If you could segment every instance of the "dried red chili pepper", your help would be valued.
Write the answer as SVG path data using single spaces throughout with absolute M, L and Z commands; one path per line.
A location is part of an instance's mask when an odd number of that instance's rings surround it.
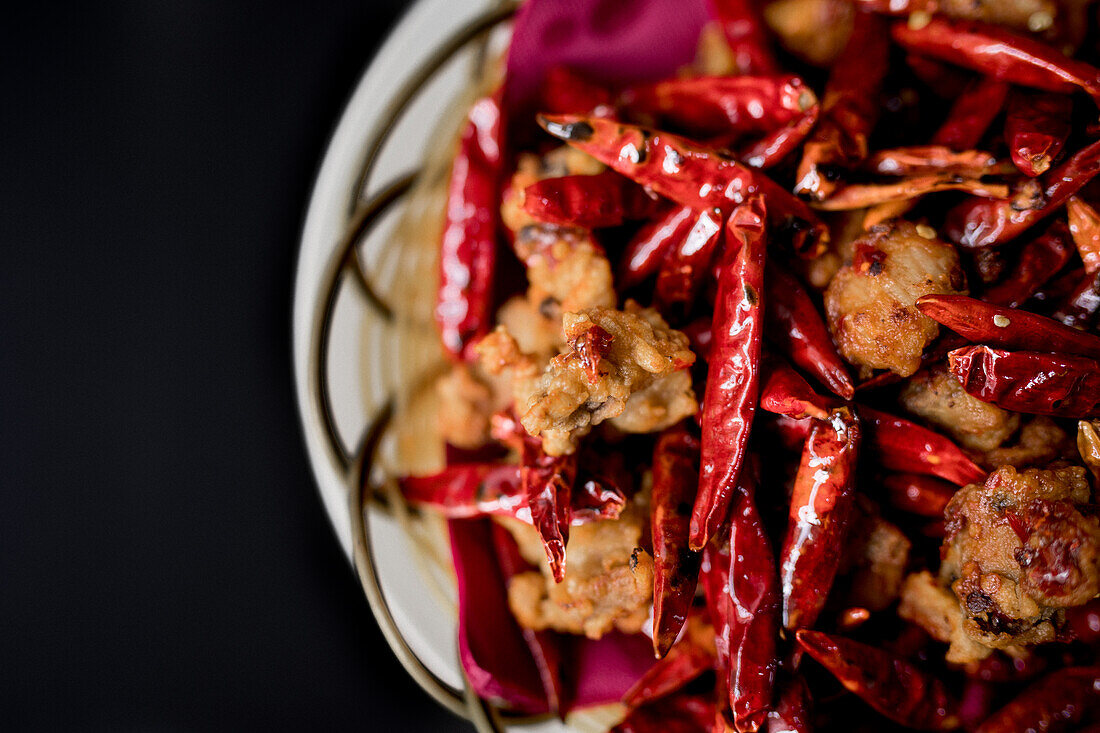
M 868 450 L 885 468 L 895 471 L 937 476 L 960 486 L 984 481 L 987 473 L 966 456 L 958 446 L 945 437 L 911 422 L 861 405 L 858 410 L 864 425 Z
M 710 6 L 721 26 L 734 57 L 735 65 L 739 74 L 773 74 L 777 72 L 778 66 L 772 53 L 767 31 L 752 0 L 711 0 Z
M 554 114 L 590 114 L 601 117 L 613 116 L 615 111 L 614 97 L 608 89 L 594 82 L 575 71 L 563 66 L 555 66 L 548 70 L 543 81 L 539 109 Z
M 667 312 L 670 307 L 681 307 L 686 311 L 693 303 L 710 269 L 711 262 L 721 237 L 722 229 L 722 218 L 717 212 L 703 211 L 697 214 L 694 225 L 682 240 L 668 250 L 658 272 L 654 292 L 654 302 L 662 312 Z
M 1077 250 L 1081 257 L 1086 273 L 1093 274 L 1100 270 L 1100 214 L 1092 206 L 1076 196 L 1071 196 L 1066 203 L 1069 230 Z
M 1002 109 L 1008 92 L 1008 84 L 989 77 L 982 77 L 971 83 L 963 93 L 955 101 L 946 118 L 932 138 L 931 143 L 935 145 L 943 145 L 956 150 L 967 150 L 977 145 L 994 119 Z
M 1070 607 L 1065 610 L 1067 627 L 1073 632 L 1074 638 L 1086 644 L 1096 645 L 1100 640 L 1100 599 L 1095 599 L 1081 606 Z
M 725 520 L 740 470 L 755 411 L 762 326 L 761 315 L 766 246 L 765 207 L 762 198 L 755 197 L 736 209 L 727 222 L 712 329 L 713 343 L 710 353 L 702 419 L 701 466 L 698 491 L 691 518 L 690 547 L 700 551 Z
M 704 673 L 713 670 L 715 659 L 712 651 L 686 638 L 671 648 L 665 656 L 651 667 L 623 696 L 622 702 L 630 708 L 635 708 L 678 691 Z
M 541 448 L 525 443 L 521 471 L 521 481 L 531 514 L 533 524 L 540 534 L 554 578 L 559 583 L 564 580 L 566 547 L 571 521 L 571 494 L 576 475 L 576 455 L 550 456 L 542 452 Z
M 828 419 L 828 407 L 823 399 L 813 391 L 809 384 L 782 359 L 768 355 L 763 361 L 761 370 L 765 376 L 760 392 L 759 407 L 764 410 L 796 419 L 811 417 L 821 420 Z
M 620 260 L 616 280 L 618 287 L 624 289 L 634 287 L 657 272 L 668 250 L 680 243 L 692 229 L 697 217 L 697 212 L 689 206 L 678 206 L 670 209 L 662 216 L 644 225 L 634 236 L 627 245 Z
M 1013 352 L 972 345 L 949 353 L 949 368 L 968 394 L 1011 411 L 1074 418 L 1100 416 L 1100 361 L 1079 356 L 1019 351 Z
M 845 185 L 828 197 L 814 204 L 815 208 L 828 211 L 845 211 L 916 199 L 928 194 L 946 191 L 963 191 L 982 198 L 1001 200 L 1010 194 L 1007 184 L 989 183 L 974 179 L 962 179 L 949 175 L 930 175 L 907 178 L 891 183 L 857 184 Z
M 948 212 L 943 230 L 952 241 L 966 247 L 981 247 L 998 245 L 1018 236 L 1035 224 L 1059 209 L 1069 197 L 1077 192 L 1100 171 L 1100 140 L 1084 148 L 1040 178 L 1044 203 L 1036 207 L 1021 210 L 1018 202 L 1011 198 L 988 200 L 975 198 L 961 203 Z
M 866 156 L 869 135 L 879 112 L 878 94 L 888 66 L 888 40 L 884 23 L 878 16 L 857 12 L 852 33 L 845 48 L 832 67 L 822 103 L 821 120 L 803 149 L 803 157 L 797 169 L 795 191 L 819 200 L 829 197 L 836 188 L 839 169 L 852 167 Z
M 924 314 L 972 342 L 1016 351 L 1047 351 L 1100 359 L 1100 337 L 1068 327 L 1053 319 L 1017 309 L 995 305 L 960 295 L 928 295 L 917 299 L 916 306 Z
M 897 508 L 920 516 L 942 518 L 944 510 L 958 488 L 948 482 L 925 475 L 906 473 L 888 475 L 883 481 L 891 505 Z
M 833 393 L 845 399 L 851 399 L 854 394 L 854 385 L 846 366 L 838 354 L 823 318 L 799 280 L 784 267 L 773 261 L 768 264 L 769 276 L 765 280 L 765 296 L 768 306 L 765 310 L 765 336 L 795 364 L 815 377 Z
M 791 235 L 796 250 L 805 256 L 816 256 L 829 236 L 824 225 L 806 204 L 793 196 L 765 175 L 728 158 L 719 152 L 696 145 L 679 136 L 599 119 L 574 116 L 539 116 L 539 122 L 550 134 L 585 152 L 635 181 L 680 204 L 701 210 L 719 209 L 724 215 L 757 194 L 767 197 L 769 219 L 777 230 Z
M 894 41 L 912 52 L 946 61 L 1010 83 L 1056 93 L 1068 93 L 1078 86 L 1100 104 L 1100 71 L 1087 63 L 1069 58 L 1053 47 L 998 27 L 977 22 L 956 21 L 935 17 L 919 28 L 902 21 L 893 25 L 892 34 Z
M 729 665 L 728 678 L 729 703 L 737 731 L 755 731 L 764 723 L 772 704 L 774 682 L 778 661 L 777 657 L 779 594 L 774 557 L 767 534 L 755 502 L 755 481 L 750 470 L 740 483 L 740 493 L 732 514 L 729 547 L 731 563 L 725 603 L 727 622 L 722 630 L 728 632 Z
M 520 479 L 520 467 L 515 465 L 483 464 L 459 464 L 448 466 L 436 475 L 403 477 L 399 483 L 403 495 L 410 504 L 429 506 L 449 518 L 455 519 L 496 514 L 515 516 L 527 507 Z
M 712 320 L 707 317 L 700 317 L 680 329 L 689 339 L 692 349 L 701 361 L 705 362 L 709 357 L 710 350 L 712 343 Z
M 1064 223 L 1056 221 L 1044 233 L 1025 244 L 1018 256 L 1014 268 L 1001 283 L 987 290 L 982 297 L 985 301 L 1013 308 L 1018 307 L 1029 298 L 1046 282 L 1065 266 L 1072 254 L 1072 249 L 1069 245 L 1069 231 Z
M 531 653 L 545 692 L 550 714 L 556 715 L 568 708 L 564 700 L 561 670 L 561 649 L 554 636 L 548 632 L 538 632 L 520 625 L 520 630 Z M 528 569 L 528 565 L 521 555 L 514 539 L 506 529 L 498 524 L 492 523 L 492 538 L 501 572 L 506 587 L 514 576 Z
M 1018 92 L 1011 97 L 1005 122 L 1005 141 L 1009 148 L 1013 162 L 1023 174 L 1034 177 L 1047 171 L 1061 152 L 1070 131 L 1070 122 L 1072 111 L 1072 100 L 1068 96 L 1048 93 L 1026 94 Z
M 651 529 L 654 559 L 653 612 L 653 643 L 656 657 L 664 657 L 672 647 L 686 620 L 698 581 L 700 556 L 688 548 L 689 524 L 699 476 L 699 440 L 681 426 L 664 431 L 658 440 L 653 453 L 651 505 Z
M 807 137 L 816 125 L 820 115 L 820 105 L 814 104 L 804 114 L 775 131 L 742 148 L 737 157 L 747 165 L 754 168 L 764 170 L 774 167 L 795 150 Z
M 956 152 L 953 148 L 942 145 L 924 145 L 889 149 L 872 152 L 864 162 L 864 167 L 873 172 L 881 175 L 900 176 L 952 175 L 970 178 L 978 178 L 996 173 L 1006 172 L 991 153 L 970 149 Z
M 647 219 L 655 214 L 660 205 L 658 199 L 636 183 L 611 170 L 592 175 L 573 175 L 543 179 L 527 187 L 524 192 L 523 209 L 539 221 L 557 225 L 581 227 L 586 229 L 618 226 L 629 220 Z
M 728 597 L 729 579 L 731 564 L 729 536 L 718 536 L 708 543 L 701 554 L 700 577 L 700 584 L 703 588 L 707 613 L 715 632 L 715 668 L 720 677 L 729 668 L 730 652 L 729 644 L 730 634 L 726 627 L 729 619 L 725 605 Z
M 499 198 L 498 194 L 501 172 L 502 129 L 499 91 L 492 96 L 478 99 L 469 111 L 451 171 L 440 255 L 440 280 L 433 314 L 444 346 L 452 357 L 471 358 L 470 347 L 492 327 L 492 295 L 497 243 Z
M 1088 328 L 1093 322 L 1100 307 L 1100 271 L 1094 274 L 1082 272 L 1074 276 L 1079 280 L 1072 290 L 1064 296 L 1052 316 L 1057 320 L 1068 326 L 1079 329 Z
M 1017 698 L 991 716 L 977 729 L 977 733 L 1016 733 L 1027 730 L 1048 731 L 1064 730 L 1073 724 L 1091 718 L 1100 708 L 1100 667 L 1070 667 L 1053 672 L 1029 687 Z
M 817 103 L 816 95 L 799 77 L 791 75 L 773 76 L 697 76 L 665 80 L 627 90 L 621 97 L 622 105 L 632 111 L 656 117 L 678 129 L 682 129 L 701 137 L 731 133 L 764 133 L 771 132 L 800 118 Z
M 715 715 L 714 703 L 710 695 L 682 693 L 661 698 L 652 703 L 631 710 L 623 721 L 611 729 L 610 733 L 698 733 L 698 731 L 709 730 Z
M 881 649 L 817 631 L 804 629 L 797 632 L 796 638 L 801 648 L 836 677 L 846 689 L 857 695 L 884 716 L 902 725 L 927 730 L 951 730 L 959 726 L 957 703 L 941 681 L 921 670 L 904 659 L 893 655 Z
M 784 679 L 780 686 L 780 691 L 775 708 L 769 713 L 766 729 L 767 733 L 812 733 L 813 729 L 811 714 L 812 702 L 808 686 L 801 674 L 797 673 Z
M 836 574 L 840 549 L 855 497 L 854 480 L 861 439 L 860 421 L 846 406 L 833 411 L 827 421 L 814 421 L 803 451 L 791 499 L 787 531 L 780 557 L 783 626 L 788 629 L 811 628 L 822 609 Z

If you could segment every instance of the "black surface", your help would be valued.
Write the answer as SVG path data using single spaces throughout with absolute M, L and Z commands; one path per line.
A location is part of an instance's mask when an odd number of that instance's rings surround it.
M 420 691 L 387 649 L 325 518 L 308 469 L 293 405 L 289 336 L 290 293 L 296 244 L 309 188 L 328 136 L 359 74 L 406 3 L 398 0 L 279 2 L 133 0 L 125 3 L 7 4 L 0 28 L 0 232 L 3 247 L 0 280 L 0 727 L 6 730 L 216 730 L 467 730 Z

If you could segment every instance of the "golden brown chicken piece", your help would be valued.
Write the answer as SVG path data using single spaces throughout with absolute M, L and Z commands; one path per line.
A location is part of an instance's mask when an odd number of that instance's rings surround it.
M 438 419 L 441 436 L 446 442 L 458 447 L 470 449 L 479 447 L 488 441 L 491 416 L 495 408 L 492 390 L 489 385 L 477 377 L 469 366 L 459 363 L 436 382 L 436 390 L 440 400 Z
M 538 306 L 538 310 L 548 317 L 595 307 L 613 308 L 616 302 L 610 263 L 602 250 L 597 246 L 587 230 L 537 224 L 526 226 L 517 233 L 514 246 L 517 254 L 526 265 L 529 284 L 527 299 Z
M 1036 416 L 1024 423 L 1015 442 L 988 451 L 975 459 L 982 467 L 991 469 L 1008 464 L 1018 469 L 1031 467 L 1042 468 L 1058 459 L 1072 459 L 1074 455 L 1074 445 L 1069 435 L 1051 418 L 1043 416 Z
M 563 582 L 555 584 L 540 537 L 531 526 L 516 520 L 501 520 L 517 541 L 523 557 L 542 571 L 517 574 L 511 580 L 508 590 L 509 605 L 521 626 L 537 630 L 550 629 L 597 638 L 614 629 L 627 633 L 638 633 L 648 618 L 652 599 L 653 559 L 639 546 L 648 511 L 636 501 L 631 501 L 618 519 L 588 523 L 572 527 L 567 547 L 569 561 Z
M 865 608 L 871 611 L 882 611 L 898 599 L 912 543 L 897 526 L 879 516 L 875 507 L 867 503 L 857 506 L 857 512 L 853 519 L 841 562 L 841 572 L 846 578 L 847 591 L 844 597 L 846 604 Z
M 889 369 L 903 377 L 912 375 L 920 367 L 922 350 L 939 334 L 938 323 L 919 312 L 914 303 L 925 294 L 945 294 L 965 292 L 965 277 L 955 248 L 937 237 L 932 229 L 924 225 L 918 227 L 907 221 L 896 220 L 878 227 L 854 244 L 853 261 L 841 268 L 825 292 L 825 304 L 830 330 L 843 356 L 867 375 L 874 369 Z
M 851 3 L 840 0 L 774 0 L 763 9 L 763 16 L 766 23 L 786 49 L 796 56 L 815 66 L 826 67 L 835 61 L 846 45 L 853 26 L 854 11 Z
M 955 377 L 948 372 L 946 365 L 941 364 L 930 370 L 919 372 L 909 380 L 898 398 L 905 409 L 947 432 L 965 447 L 980 451 L 993 450 L 1006 441 L 1019 428 L 1020 416 L 969 395 Z
M 1022 472 L 1005 465 L 991 474 L 983 485 L 971 484 L 958 491 L 945 510 L 945 539 L 940 581 L 952 589 L 965 615 L 964 628 L 971 638 L 991 648 L 1053 641 L 1064 616 L 1062 609 L 1087 602 L 1100 592 L 1100 518 L 1091 510 L 1089 485 L 1083 467 L 1075 466 L 1050 470 L 1029 469 Z
M 945 658 L 949 663 L 962 664 L 979 661 L 989 656 L 993 649 L 974 640 L 966 631 L 966 618 L 958 601 L 952 592 L 938 583 L 929 571 L 924 571 L 907 576 L 902 586 L 898 615 L 920 626 L 934 638 L 950 645 Z

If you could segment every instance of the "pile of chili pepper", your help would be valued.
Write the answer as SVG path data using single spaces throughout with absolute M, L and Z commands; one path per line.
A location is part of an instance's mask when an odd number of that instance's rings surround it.
M 565 67 L 546 75 L 537 118 L 502 120 L 500 90 L 474 104 L 462 133 L 450 183 L 436 314 L 445 349 L 458 364 L 474 360 L 472 347 L 492 328 L 496 307 L 518 287 L 496 274 L 517 266 L 498 209 L 522 139 L 537 154 L 564 143 L 607 166 L 603 173 L 543 178 L 525 191 L 523 210 L 537 222 L 589 230 L 614 266 L 617 295 L 656 307 L 670 324 L 688 334 L 699 358 L 693 373 L 702 408 L 696 418 L 651 436 L 581 446 L 576 455 L 549 457 L 513 417 L 497 420 L 495 451 L 454 455 L 441 473 L 402 480 L 406 500 L 461 522 L 503 515 L 534 525 L 544 541 L 556 581 L 568 577 L 569 526 L 618 518 L 648 473 L 651 521 L 644 549 L 654 557 L 652 645 L 658 661 L 626 691 L 622 731 L 695 730 L 775 731 L 920 729 L 981 731 L 1070 730 L 1100 720 L 1100 661 L 1095 608 L 1023 669 L 990 669 L 1013 662 L 1000 652 L 980 669 L 951 667 L 924 632 L 887 610 L 840 606 L 841 562 L 862 504 L 869 501 L 909 536 L 915 565 L 938 563 L 943 511 L 957 487 L 986 480 L 976 456 L 925 424 L 898 415 L 890 374 L 857 379 L 834 343 L 806 264 L 825 255 L 837 233 L 835 212 L 859 212 L 867 228 L 900 216 L 931 227 L 957 247 L 968 273 L 969 295 L 928 295 L 911 304 L 943 327 L 923 356 L 927 368 L 944 362 L 967 394 L 1013 412 L 1070 421 L 1100 417 L 1100 189 L 1090 183 L 1100 170 L 1100 80 L 1093 32 L 1073 57 L 1034 34 L 951 17 L 935 2 L 855 1 L 848 45 L 827 71 L 808 67 L 779 51 L 753 0 L 716 0 L 712 6 L 735 67 L 729 75 L 688 74 L 626 85 L 603 84 Z M 546 713 L 572 709 L 553 633 L 524 634 L 544 686 Z M 525 562 L 496 535 L 502 577 L 512 577 Z M 610 452 L 627 465 L 625 471 L 598 470 Z M 699 644 L 698 628 L 713 629 L 713 644 Z

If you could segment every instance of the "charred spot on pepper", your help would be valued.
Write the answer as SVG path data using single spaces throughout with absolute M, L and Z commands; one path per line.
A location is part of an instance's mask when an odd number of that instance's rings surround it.
M 752 286 L 747 283 L 744 286 L 745 299 L 750 306 L 754 307 L 758 305 L 760 299 L 758 294 Z
M 550 134 L 562 140 L 582 142 L 590 140 L 594 133 L 593 127 L 586 122 L 582 121 L 563 123 L 552 121 L 545 117 L 540 115 L 538 119 L 539 124 Z

